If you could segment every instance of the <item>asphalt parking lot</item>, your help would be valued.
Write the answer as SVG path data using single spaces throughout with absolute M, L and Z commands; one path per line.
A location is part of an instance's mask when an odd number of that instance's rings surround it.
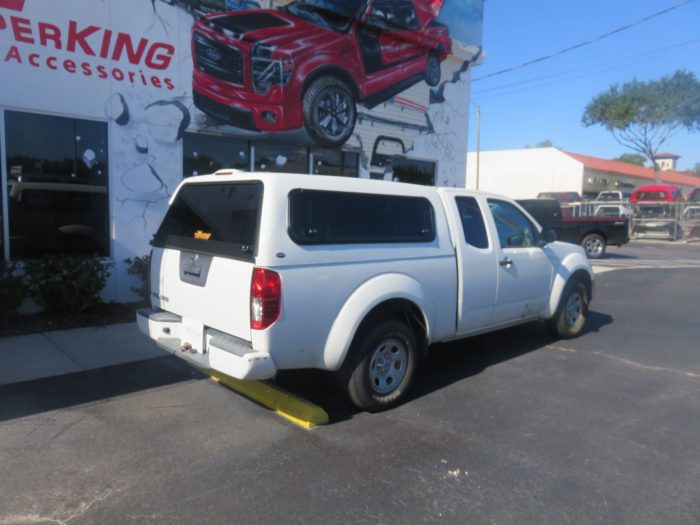
M 359 413 L 337 395 L 331 376 L 314 372 L 285 373 L 279 384 L 322 405 L 330 415 L 331 424 L 308 431 L 295 426 L 190 369 L 176 358 L 166 357 L 0 387 L 0 525 L 15 523 L 505 523 L 561 524 L 565 523 L 698 524 L 700 515 L 700 245 L 641 242 L 616 250 L 599 263 L 596 293 L 586 334 L 572 341 L 554 341 L 538 323 L 434 348 L 423 364 L 413 398 L 402 407 L 380 414 Z

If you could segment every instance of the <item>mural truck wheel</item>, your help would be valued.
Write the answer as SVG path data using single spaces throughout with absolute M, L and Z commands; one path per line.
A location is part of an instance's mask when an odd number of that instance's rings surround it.
M 431 52 L 428 56 L 425 78 L 427 84 L 432 87 L 435 87 L 439 84 L 441 76 L 441 70 L 440 61 L 437 55 Z
M 357 115 L 355 99 L 352 90 L 339 78 L 331 76 L 321 76 L 310 83 L 303 97 L 304 123 L 306 130 L 317 143 L 325 147 L 339 147 L 349 139 L 353 132 Z

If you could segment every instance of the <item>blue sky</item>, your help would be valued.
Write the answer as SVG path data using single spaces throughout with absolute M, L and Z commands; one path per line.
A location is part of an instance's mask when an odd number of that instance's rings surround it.
M 633 79 L 650 80 L 669 75 L 682 68 L 691 71 L 700 78 L 700 0 L 598 42 L 555 58 L 509 73 L 477 81 L 479 77 L 552 53 L 587 40 L 677 4 L 682 0 L 597 0 L 577 1 L 545 0 L 526 2 L 519 0 L 487 0 L 485 4 L 483 43 L 486 56 L 484 63 L 473 70 L 472 103 L 481 105 L 481 150 L 520 148 L 547 139 L 563 149 L 604 158 L 613 158 L 630 151 L 617 143 L 609 132 L 600 126 L 585 128 L 580 121 L 587 103 L 597 94 L 605 90 L 613 83 L 623 83 Z M 700 131 L 693 134 L 682 131 L 661 148 L 681 155 L 678 169 L 688 169 L 700 161 Z M 469 151 L 476 151 L 476 110 L 472 105 L 469 143 Z

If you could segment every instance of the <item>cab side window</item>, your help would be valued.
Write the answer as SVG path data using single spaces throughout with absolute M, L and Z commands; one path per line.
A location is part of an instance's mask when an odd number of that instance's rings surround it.
M 481 211 L 475 198 L 471 197 L 456 197 L 456 202 L 463 230 L 465 242 L 474 247 L 479 248 L 488 248 L 489 244 L 486 229 Z
M 508 248 L 528 247 L 537 245 L 539 235 L 537 233 L 531 223 L 525 215 L 513 205 L 507 202 L 494 199 L 488 199 L 488 203 L 494 219 L 501 247 Z

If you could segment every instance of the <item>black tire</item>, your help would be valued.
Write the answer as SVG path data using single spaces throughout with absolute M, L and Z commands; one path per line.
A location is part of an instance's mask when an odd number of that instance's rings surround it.
M 585 251 L 588 258 L 591 259 L 599 259 L 603 257 L 606 251 L 607 246 L 606 239 L 601 235 L 596 233 L 592 233 L 587 235 L 582 239 L 581 244 Z
M 558 307 L 553 317 L 546 321 L 547 328 L 554 336 L 565 339 L 573 338 L 578 336 L 584 328 L 587 319 L 588 307 L 590 298 L 585 284 L 576 278 L 567 284 L 560 299 Z
M 406 323 L 396 319 L 383 319 L 370 326 L 357 336 L 354 341 L 340 375 L 342 383 L 351 401 L 359 408 L 371 412 L 376 412 L 388 409 L 400 403 L 409 389 L 415 373 L 418 355 L 414 333 Z
M 355 98 L 352 90 L 339 78 L 332 76 L 322 76 L 312 81 L 308 87 L 303 97 L 304 126 L 309 134 L 319 145 L 332 148 L 342 146 L 351 136 L 354 130 L 357 114 Z
M 428 57 L 425 75 L 425 80 L 428 85 L 432 87 L 436 87 L 439 83 L 441 78 L 441 70 L 440 61 L 438 57 L 435 53 L 430 53 Z

